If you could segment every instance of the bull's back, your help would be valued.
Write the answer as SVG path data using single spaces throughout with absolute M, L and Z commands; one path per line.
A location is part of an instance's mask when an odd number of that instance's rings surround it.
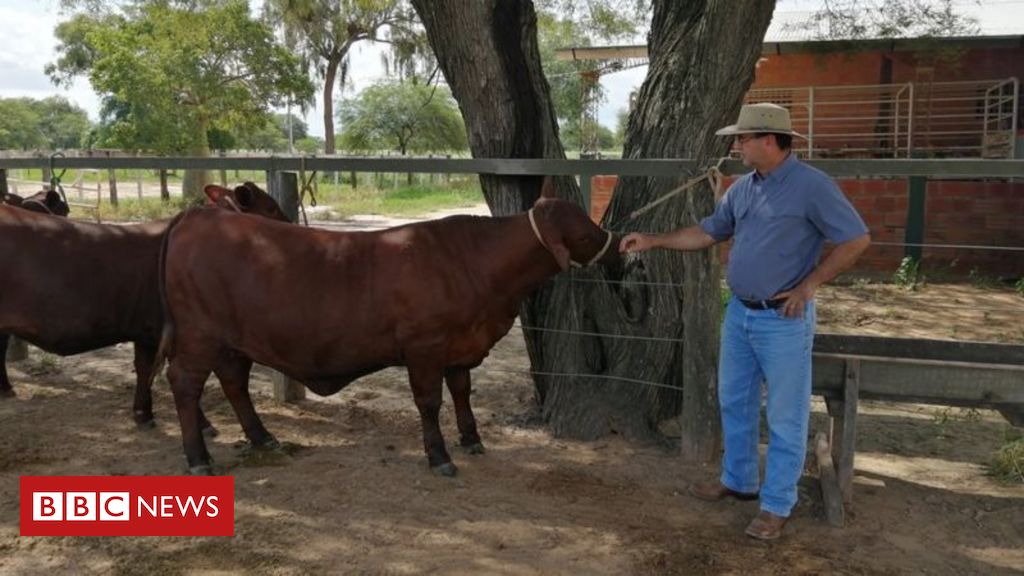
M 62 354 L 76 353 L 155 333 L 159 329 L 160 312 L 156 281 L 156 270 L 161 224 L 126 226 L 88 224 L 3 208 L 0 212 L 0 245 L 11 247 L 0 252 L 0 266 L 7 279 L 0 294 L 0 332 L 13 333 L 45 349 Z
M 183 220 L 171 233 L 167 257 L 167 290 L 171 313 L 180 338 L 199 338 L 196 347 L 221 346 L 242 352 L 259 363 L 270 365 L 298 378 L 359 375 L 390 365 L 402 364 L 415 347 L 442 349 L 448 332 L 472 324 L 472 290 L 461 269 L 452 269 L 450 264 L 472 246 L 452 247 L 452 239 L 436 232 L 436 227 L 413 225 L 377 232 L 330 232 L 255 220 L 231 213 L 196 212 Z

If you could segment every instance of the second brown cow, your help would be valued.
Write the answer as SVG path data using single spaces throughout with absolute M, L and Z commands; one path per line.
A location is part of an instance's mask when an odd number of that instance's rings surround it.
M 610 264 L 620 259 L 612 234 L 596 226 L 576 203 L 548 197 L 539 199 L 530 212 L 502 218 L 457 216 L 372 232 L 335 232 L 295 227 L 223 211 L 189 212 L 168 232 L 164 264 L 167 323 L 161 347 L 169 359 L 168 374 L 182 427 L 184 451 L 192 474 L 211 474 L 210 459 L 200 429 L 199 400 L 209 373 L 216 373 L 250 442 L 256 447 L 277 445 L 254 411 L 248 391 L 248 374 L 253 360 L 281 371 L 321 396 L 336 393 L 355 379 L 389 366 L 406 366 L 415 402 L 421 416 L 424 447 L 432 470 L 443 475 L 456 474 L 438 424 L 444 379 L 452 395 L 462 445 L 472 451 L 483 451 L 470 403 L 470 369 L 480 364 L 494 344 L 508 332 L 526 295 L 573 262 Z

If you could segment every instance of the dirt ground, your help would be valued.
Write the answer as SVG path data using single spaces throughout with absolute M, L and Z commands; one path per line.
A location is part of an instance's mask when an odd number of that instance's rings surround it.
M 1001 485 L 985 474 L 992 452 L 1018 433 L 995 413 L 916 405 L 863 402 L 859 421 L 854 502 L 845 529 L 832 529 L 824 522 L 815 474 L 809 462 L 793 517 L 782 540 L 768 544 L 746 538 L 742 530 L 757 510 L 756 502 L 707 504 L 684 496 L 688 482 L 714 478 L 715 467 L 685 467 L 672 451 L 611 438 L 589 443 L 553 438 L 538 420 L 521 332 L 515 327 L 474 374 L 473 400 L 487 454 L 474 457 L 452 449 L 460 474 L 454 479 L 431 476 L 423 456 L 418 416 L 403 371 L 391 369 L 366 377 L 336 395 L 282 406 L 271 401 L 268 371 L 258 370 L 253 385 L 257 406 L 268 428 L 286 445 L 285 453 L 259 460 L 245 459 L 240 449 L 243 436 L 218 386 L 209 383 L 203 404 L 221 434 L 209 443 L 218 471 L 235 477 L 236 535 L 231 538 L 23 538 L 18 535 L 18 476 L 23 475 L 166 475 L 184 472 L 179 432 L 166 382 L 156 386 L 157 429 L 137 431 L 130 415 L 133 375 L 130 344 L 63 359 L 34 350 L 28 360 L 10 364 L 17 398 L 0 402 L 0 573 L 205 574 L 700 574 L 1024 574 L 1024 485 Z M 1012 291 L 962 286 L 929 286 L 916 292 L 880 285 L 860 285 L 821 293 L 821 331 L 1024 342 L 1024 298 Z M 458 438 L 448 397 L 441 422 L 450 446 Z M 816 401 L 811 434 L 827 426 L 822 403 Z

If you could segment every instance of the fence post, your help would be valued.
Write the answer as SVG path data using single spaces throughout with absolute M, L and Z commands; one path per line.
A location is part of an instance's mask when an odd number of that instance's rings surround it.
M 284 212 L 292 222 L 296 222 L 298 218 L 298 179 L 295 172 L 267 171 L 267 178 L 268 192 L 278 203 Z M 305 398 L 305 387 L 281 373 L 274 371 L 272 377 L 274 399 L 280 402 L 293 402 Z
M 140 202 L 143 198 L 143 177 L 142 172 L 139 172 L 138 177 L 136 182 L 137 186 L 137 197 Z
M 220 184 L 223 187 L 227 187 L 227 173 L 226 169 L 222 168 L 219 170 Z M 225 158 L 226 156 L 225 152 L 222 149 L 218 154 L 220 158 Z
M 28 353 L 26 343 L 16 337 L 10 336 L 6 353 L 6 361 L 18 361 L 27 358 Z M 0 169 L 0 200 L 9 193 L 6 169 Z
M 117 207 L 118 205 L 118 197 L 116 175 L 116 170 L 111 167 L 108 171 L 109 195 L 112 206 Z M 110 159 L 111 153 L 109 151 L 106 156 Z
M 167 172 L 164 168 L 159 170 L 160 188 L 160 197 L 163 202 L 168 202 L 170 199 L 168 185 L 168 177 Z
M 591 210 L 592 200 L 591 196 L 592 192 L 591 190 L 592 178 L 593 175 L 588 172 L 582 172 L 580 176 L 580 189 L 585 211 L 588 215 L 591 214 Z
M 924 237 L 924 221 L 927 177 L 913 176 L 908 179 L 908 205 L 906 218 L 905 241 L 905 256 L 919 262 L 922 256 L 922 247 L 918 245 L 923 243 Z M 910 244 L 919 244 L 914 247 Z
M 6 356 L 6 361 L 18 361 L 26 359 L 28 356 L 28 351 L 27 344 L 22 340 L 14 336 L 10 336 L 9 339 Z

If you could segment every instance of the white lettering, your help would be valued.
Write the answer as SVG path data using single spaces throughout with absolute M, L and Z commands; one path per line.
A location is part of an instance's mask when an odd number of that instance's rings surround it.
M 192 496 L 188 496 L 184 503 L 180 498 L 176 496 L 177 503 L 182 517 L 188 516 L 187 510 L 192 509 L 192 515 L 198 517 L 199 515 L 199 509 L 202 507 L 205 500 L 205 496 L 201 498 L 197 503 Z
M 206 501 L 207 505 L 212 511 L 207 511 L 206 516 L 212 518 L 216 518 L 219 514 L 219 509 L 217 505 L 218 497 L 216 496 L 209 496 Z
M 149 516 L 153 517 L 157 517 L 157 500 L 154 496 L 151 506 L 147 500 L 140 496 L 138 499 L 137 517 L 143 517 L 143 508 L 147 511 Z
M 161 510 L 160 517 L 167 518 L 173 518 L 174 506 L 174 501 L 177 497 L 167 496 L 166 495 L 160 497 L 161 504 L 160 509 Z

